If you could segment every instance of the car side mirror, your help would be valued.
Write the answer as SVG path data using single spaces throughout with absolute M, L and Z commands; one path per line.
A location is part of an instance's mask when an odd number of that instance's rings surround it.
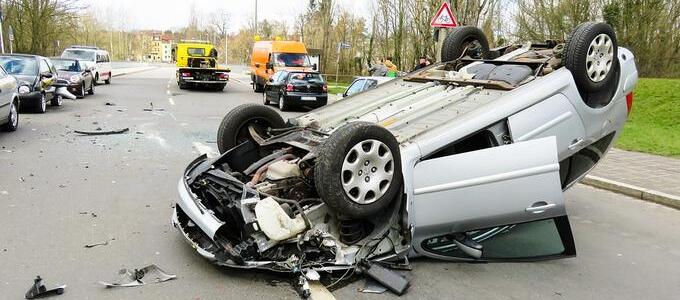
M 42 78 L 46 78 L 48 79 L 53 77 L 53 74 L 49 72 L 45 71 L 47 72 L 44 72 L 40 73 L 40 77 Z
M 273 63 L 269 62 L 266 64 L 266 69 L 272 69 L 273 71 L 274 67 Z
M 315 62 L 312 66 L 312 68 L 314 71 L 318 71 L 318 66 Z

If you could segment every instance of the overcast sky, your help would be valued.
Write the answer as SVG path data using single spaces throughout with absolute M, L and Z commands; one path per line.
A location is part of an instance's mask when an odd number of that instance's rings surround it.
M 227 10 L 231 15 L 232 19 L 231 30 L 236 31 L 254 17 L 255 9 L 255 0 L 102 0 L 81 0 L 93 9 L 101 12 L 105 11 L 112 16 L 111 25 L 118 27 L 125 22 L 127 29 L 176 29 L 188 25 L 190 8 L 193 2 L 199 14 L 206 16 L 211 12 L 221 9 Z M 309 0 L 258 0 L 258 19 L 285 20 L 292 26 L 294 17 L 301 12 Z M 334 0 L 337 4 L 346 9 L 359 15 L 368 16 L 369 0 Z

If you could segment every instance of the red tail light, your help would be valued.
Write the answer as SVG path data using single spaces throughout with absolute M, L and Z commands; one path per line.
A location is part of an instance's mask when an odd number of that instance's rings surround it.
M 219 76 L 219 78 L 224 79 L 228 78 L 228 76 L 229 78 L 228 73 L 220 73 Z
M 288 85 L 287 83 L 286 90 L 287 92 L 291 92 L 294 91 L 294 87 L 293 85 L 289 83 Z
M 327 92 L 328 91 L 328 87 L 327 84 L 324 84 L 322 88 L 323 92 Z
M 626 95 L 626 101 L 628 113 L 629 115 L 632 109 L 633 101 L 634 99 L 633 92 L 630 92 L 630 93 Z
M 191 77 L 192 75 L 192 74 L 188 72 L 185 72 L 181 73 L 181 76 L 184 77 Z

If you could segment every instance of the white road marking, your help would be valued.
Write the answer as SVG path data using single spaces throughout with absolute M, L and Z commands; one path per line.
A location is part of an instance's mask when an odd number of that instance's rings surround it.
M 199 142 L 193 142 L 193 146 L 198 152 L 202 154 L 206 154 L 209 157 L 215 157 L 219 155 L 219 154 L 216 150 L 209 146 L 201 143 Z
M 236 78 L 232 78 L 232 80 L 233 80 L 240 84 L 247 86 L 251 86 L 252 85 L 241 80 Z
M 173 98 L 171 97 L 169 97 L 168 100 L 171 106 L 172 104 L 174 107 L 175 103 L 175 102 Z
M 167 90 L 166 91 L 167 96 L 168 95 L 172 95 L 171 91 L 169 89 Z

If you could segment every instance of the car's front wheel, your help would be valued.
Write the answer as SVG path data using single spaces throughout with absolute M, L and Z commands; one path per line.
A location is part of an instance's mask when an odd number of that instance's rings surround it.
M 285 98 L 283 94 L 281 94 L 278 101 L 278 106 L 281 111 L 286 111 L 289 109 L 289 105 L 286 102 Z
M 272 108 L 256 104 L 244 104 L 235 108 L 225 115 L 218 129 L 217 141 L 219 152 L 224 153 L 234 147 L 252 138 L 250 131 L 252 127 L 259 136 L 266 136 L 269 128 L 284 128 L 286 125 L 282 117 Z
M 398 143 L 393 134 L 383 127 L 372 123 L 364 122 L 352 122 L 337 129 L 324 143 L 319 150 L 314 172 L 316 189 L 322 200 L 332 209 L 343 215 L 355 218 L 362 218 L 377 214 L 389 206 L 400 192 L 403 183 L 399 147 Z
M 104 83 L 108 85 L 109 84 L 111 84 L 112 77 L 112 73 L 110 71 L 107 78 L 104 82 Z
M 12 101 L 10 104 L 8 123 L 2 125 L 1 129 L 4 131 L 15 131 L 18 129 L 19 117 L 17 103 L 17 101 Z
M 95 86 L 94 82 L 91 82 L 90 89 L 88 90 L 88 94 L 90 95 L 94 95 L 95 93 Z
M 51 100 L 51 106 L 61 106 L 63 103 L 63 97 L 60 95 L 54 95 L 52 99 Z
M 85 97 L 86 93 L 86 86 L 84 80 L 81 85 L 79 93 L 77 97 L 77 98 L 82 99 Z
M 41 93 L 41 95 L 36 105 L 35 110 L 38 113 L 45 113 L 47 108 L 47 102 L 46 97 L 44 93 Z

